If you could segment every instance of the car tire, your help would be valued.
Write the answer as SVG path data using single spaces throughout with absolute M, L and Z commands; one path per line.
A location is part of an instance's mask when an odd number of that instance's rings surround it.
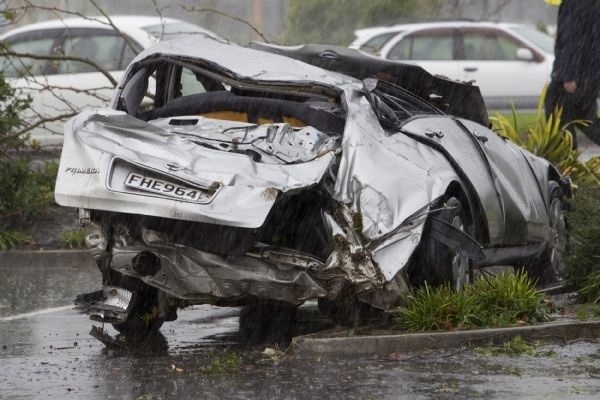
M 549 202 L 548 209 L 550 228 L 550 236 L 545 249 L 540 255 L 529 260 L 526 265 L 526 269 L 531 278 L 536 279 L 539 285 L 544 286 L 554 283 L 559 283 L 565 271 L 564 255 L 567 249 L 568 241 L 568 227 L 566 217 L 566 207 L 563 193 L 558 183 L 551 181 L 549 184 Z
M 273 300 L 268 300 L 252 298 L 243 307 L 240 314 L 239 323 L 239 332 L 240 340 L 247 343 L 288 343 L 291 339 L 296 320 L 297 306 L 286 302 Z
M 411 273 L 411 281 L 415 286 L 419 286 L 426 282 L 430 285 L 450 284 L 456 290 L 461 290 L 464 285 L 472 281 L 472 270 L 468 256 L 460 254 L 434 239 L 431 234 L 431 220 L 427 219 L 421 243 L 417 251 Z M 461 201 L 455 197 L 448 197 L 444 202 L 446 206 L 442 210 L 431 215 L 430 218 L 437 218 L 452 225 L 465 232 L 470 233 L 466 211 Z
M 154 334 L 159 331 L 165 320 L 158 317 L 158 289 L 152 287 L 135 278 L 124 276 L 118 276 L 116 286 L 122 287 L 133 292 L 131 309 L 125 322 L 117 324 L 112 324 L 117 331 L 128 336 L 146 336 Z
M 375 323 L 383 325 L 389 322 L 389 315 L 382 310 L 368 304 L 360 300 L 354 296 L 340 299 L 334 301 L 324 298 L 318 300 L 318 307 L 320 312 L 328 317 L 334 323 L 341 326 L 353 328 L 363 325 Z

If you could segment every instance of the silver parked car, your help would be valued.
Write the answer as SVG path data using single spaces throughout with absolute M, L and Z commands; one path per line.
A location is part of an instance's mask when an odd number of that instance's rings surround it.
M 240 329 L 253 338 L 267 333 L 276 321 L 291 321 L 297 305 L 317 298 L 322 309 L 344 319 L 365 304 L 384 311 L 402 303 L 412 284 L 448 282 L 458 289 L 471 279 L 473 269 L 488 265 L 523 265 L 546 284 L 559 278 L 566 241 L 564 210 L 571 184 L 551 164 L 517 147 L 489 129 L 484 105 L 478 88 L 432 76 L 419 67 L 375 58 L 350 49 L 312 45 L 289 48 L 258 45 L 248 48 L 197 36 L 160 43 L 139 54 L 127 69 L 109 108 L 84 112 L 67 123 L 55 197 L 62 206 L 77 207 L 102 274 L 103 289 L 80 297 L 94 320 L 111 323 L 123 332 L 150 332 L 176 317 L 176 308 L 193 304 L 244 305 Z M 151 105 L 142 102 L 150 81 L 156 79 L 156 92 Z

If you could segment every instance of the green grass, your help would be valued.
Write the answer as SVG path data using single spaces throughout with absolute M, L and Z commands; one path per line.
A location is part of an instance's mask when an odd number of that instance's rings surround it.
M 516 144 L 549 161 L 564 175 L 569 175 L 575 184 L 593 184 L 600 187 L 600 157 L 593 157 L 584 163 L 579 160 L 581 151 L 573 148 L 573 136 L 577 129 L 583 129 L 590 121 L 580 120 L 571 121 L 565 124 L 561 123 L 563 111 L 559 108 L 546 118 L 544 107 L 545 89 L 541 96 L 535 113 L 520 113 L 514 109 L 509 113 L 496 113 L 489 117 L 494 131 Z
M 572 211 L 567 215 L 569 227 L 569 249 L 566 260 L 567 264 L 566 276 L 569 283 L 572 287 L 579 291 L 581 301 L 600 302 L 600 273 L 598 267 L 600 263 L 600 204 L 598 200 L 600 196 L 600 188 L 588 185 L 583 185 L 575 191 L 573 197 L 570 202 Z
M 84 229 L 77 229 L 77 230 L 66 232 L 62 234 L 60 238 L 62 242 L 70 248 L 81 248 L 85 246 L 85 233 Z
M 219 353 L 216 351 L 211 351 L 209 355 L 210 363 L 205 369 L 204 367 L 204 372 L 208 374 L 231 374 L 237 371 L 240 367 L 243 361 L 242 357 L 238 354 L 232 351 L 226 351 Z
M 579 292 L 579 300 L 585 302 L 600 303 L 600 269 L 597 269 L 589 274 L 583 282 L 583 284 Z M 597 257 L 599 260 L 600 262 L 600 257 Z
M 516 112 L 516 119 L 518 127 L 523 130 L 526 130 L 535 125 L 537 121 L 537 114 L 534 112 L 528 113 L 520 112 Z M 512 112 L 491 112 L 490 115 L 500 115 L 512 121 L 513 116 Z
M 537 342 L 530 343 L 521 336 L 518 335 L 498 346 L 486 346 L 475 349 L 475 352 L 480 355 L 487 356 L 522 356 L 545 357 L 553 358 L 558 356 L 555 350 L 542 350 L 540 347 L 544 344 Z
M 480 277 L 473 284 L 465 286 L 462 291 L 457 292 L 448 285 L 433 288 L 426 285 L 417 289 L 409 299 L 407 307 L 400 310 L 395 317 L 395 321 L 398 328 L 408 331 L 420 331 L 466 329 L 482 327 L 500 327 L 535 322 L 546 321 L 550 320 L 548 307 L 544 302 L 544 295 L 536 289 L 534 283 L 523 270 L 515 273 L 504 273 L 494 278 Z
M 22 232 L 13 230 L 4 230 L 0 229 L 0 250 L 7 250 L 16 246 L 30 239 L 30 236 Z

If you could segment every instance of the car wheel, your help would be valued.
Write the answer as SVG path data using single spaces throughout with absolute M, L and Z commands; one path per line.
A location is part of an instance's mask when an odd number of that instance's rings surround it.
M 527 266 L 527 271 L 531 277 L 536 278 L 540 285 L 546 285 L 560 281 L 565 271 L 564 255 L 567 249 L 568 237 L 568 232 L 566 218 L 565 216 L 566 212 L 563 193 L 557 182 L 550 182 L 549 187 L 550 195 L 548 211 L 549 221 L 549 238 L 544 252 L 539 256 L 529 262 Z
M 318 305 L 319 311 L 330 319 L 337 325 L 354 328 L 363 325 L 375 323 L 384 325 L 389 322 L 390 315 L 386 313 L 382 310 L 372 306 L 358 299 L 357 297 L 351 296 L 351 297 L 339 299 L 335 301 L 324 298 L 318 300 Z
M 119 276 L 117 280 L 116 286 L 122 287 L 133 292 L 131 309 L 125 322 L 112 325 L 116 330 L 124 334 L 134 336 L 144 336 L 156 333 L 161 327 L 165 319 L 159 318 L 158 297 L 158 289 L 152 287 L 144 283 L 138 279 L 125 276 Z
M 412 269 L 411 278 L 414 284 L 419 285 L 426 281 L 432 285 L 438 285 L 448 283 L 456 290 L 460 290 L 466 284 L 471 282 L 472 272 L 469 257 L 451 249 L 433 238 L 430 231 L 430 220 L 427 220 L 421 244 L 416 254 L 416 258 Z M 456 197 L 449 197 L 445 202 L 445 208 L 429 217 L 440 219 L 452 225 L 456 228 L 464 232 L 470 233 L 468 222 L 464 206 Z
M 292 304 L 280 301 L 259 299 L 253 298 L 242 308 L 239 320 L 239 335 L 241 341 L 252 343 L 286 343 L 291 340 L 293 328 L 295 327 L 297 306 Z

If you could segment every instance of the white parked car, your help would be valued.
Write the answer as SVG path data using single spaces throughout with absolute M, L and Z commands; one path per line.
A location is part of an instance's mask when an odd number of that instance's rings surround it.
M 123 71 L 137 53 L 161 40 L 189 34 L 217 37 L 214 33 L 195 25 L 175 19 L 146 16 L 116 16 L 109 19 L 99 17 L 62 19 L 33 24 L 14 29 L 0 36 L 0 41 L 9 47 L 7 51 L 23 55 L 30 55 L 38 58 L 6 56 L 6 50 L 0 60 L 0 69 L 11 85 L 23 93 L 32 97 L 32 111 L 25 116 L 26 122 L 36 127 L 31 132 L 31 137 L 44 145 L 62 144 L 63 121 L 87 107 L 103 107 L 107 105 L 116 84 L 121 78 Z M 109 74 L 99 72 L 100 68 Z M 83 62 L 77 59 L 88 60 Z
M 391 60 L 400 60 L 417 64 L 421 66 L 431 73 L 463 81 L 470 81 L 479 86 L 488 108 L 508 108 L 513 102 L 519 108 L 535 107 L 544 86 L 549 80 L 554 58 L 553 50 L 554 42 L 551 37 L 531 27 L 522 24 L 460 21 L 456 22 L 444 22 L 409 24 L 361 29 L 355 32 L 356 38 L 350 47 Z

